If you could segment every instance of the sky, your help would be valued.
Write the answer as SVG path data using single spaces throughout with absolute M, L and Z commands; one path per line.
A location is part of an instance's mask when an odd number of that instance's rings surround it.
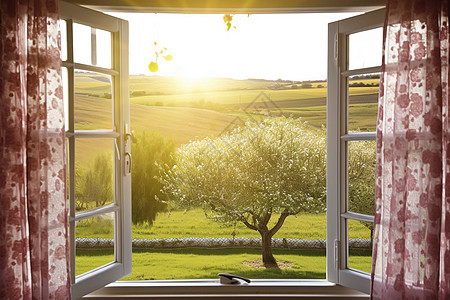
M 326 80 L 327 66 L 327 37 L 328 23 L 355 15 L 355 13 L 325 14 L 267 14 L 235 15 L 232 22 L 233 26 L 228 32 L 222 15 L 168 14 L 111 13 L 115 16 L 129 21 L 130 39 L 130 74 L 139 74 L 165 76 L 177 76 L 190 78 L 219 77 L 226 77 L 238 79 L 256 78 L 260 79 L 308 80 Z M 372 37 L 381 35 L 381 30 L 352 39 L 353 59 L 352 64 L 357 67 L 369 66 L 374 58 L 378 61 L 371 65 L 380 65 L 381 39 Z M 166 62 L 161 56 L 158 60 L 159 68 L 158 73 L 151 73 L 148 68 L 149 63 L 156 60 L 155 50 L 159 51 L 167 47 L 165 53 L 174 56 L 172 61 Z M 368 40 L 379 40 L 378 44 L 367 47 Z

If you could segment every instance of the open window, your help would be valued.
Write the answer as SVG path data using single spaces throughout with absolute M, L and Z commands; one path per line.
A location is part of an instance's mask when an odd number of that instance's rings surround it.
M 384 9 L 328 24 L 329 26 L 327 125 L 328 129 L 327 138 L 327 274 L 329 281 L 369 293 L 371 261 L 363 262 L 353 259 L 354 248 L 351 246 L 359 241 L 351 236 L 349 229 L 355 224 L 362 223 L 370 234 L 373 229 L 374 216 L 375 150 L 378 93 L 381 64 L 382 44 L 382 29 L 384 17 Z M 363 97 L 367 100 L 364 103 L 355 104 L 355 99 Z M 354 122 L 358 119 L 365 122 Z
M 128 23 L 117 18 L 60 1 L 60 12 L 62 35 L 62 52 L 66 116 L 68 160 L 68 197 L 70 212 L 70 234 L 72 285 L 73 297 L 78 298 L 119 279 L 131 273 L 131 169 L 128 85 Z M 381 58 L 381 28 L 385 12 L 381 10 L 329 24 L 329 37 L 327 97 L 328 158 L 327 181 L 327 280 L 368 293 L 370 280 L 370 263 L 352 260 L 353 244 L 358 242 L 349 229 L 355 224 L 364 224 L 369 232 L 373 221 L 372 204 L 367 205 L 367 195 L 373 187 L 374 181 L 369 185 L 370 180 L 362 170 L 369 170 L 376 162 L 367 161 L 365 165 L 353 165 L 351 161 L 362 162 L 355 156 L 364 151 L 375 154 L 375 132 L 376 116 L 373 109 L 365 110 L 368 106 L 376 106 Z M 82 257 L 77 256 L 77 249 L 94 239 L 110 242 L 110 254 L 98 265 L 83 265 Z M 79 226 L 90 227 L 91 236 L 76 235 Z M 365 95 L 366 103 L 354 104 L 353 99 Z M 89 102 L 96 111 L 88 111 L 83 104 Z M 117 283 L 115 287 L 128 287 L 130 282 Z M 266 280 L 258 284 L 270 286 L 273 282 Z M 327 282 L 318 281 L 315 285 L 326 286 Z M 89 180 L 79 179 L 82 172 Z M 98 89 L 92 93 L 92 82 Z M 101 171 L 105 174 L 100 176 L 94 174 Z M 173 281 L 163 285 L 176 285 Z M 182 290 L 193 281 L 186 283 Z M 356 117 L 359 122 L 353 122 Z
M 128 91 L 128 22 L 120 19 L 64 2 L 59 2 L 61 33 L 66 127 L 67 157 L 68 204 L 70 217 L 69 222 L 72 289 L 72 297 L 76 299 L 123 277 L 131 273 L 131 166 Z M 83 256 L 77 256 L 78 249 L 90 246 L 83 242 L 87 238 L 108 241 L 108 255 L 96 265 L 83 265 Z M 94 82 L 101 83 L 95 93 L 86 93 L 83 89 Z M 80 226 L 88 230 L 79 231 Z M 86 108 L 88 102 L 94 104 Z

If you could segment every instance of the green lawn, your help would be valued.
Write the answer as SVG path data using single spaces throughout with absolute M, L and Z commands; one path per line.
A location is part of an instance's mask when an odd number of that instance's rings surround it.
M 263 279 L 324 279 L 326 266 L 325 250 L 274 250 L 274 255 L 277 260 L 293 262 L 293 267 L 286 269 L 278 269 L 274 268 L 268 269 L 245 266 L 242 261 L 249 261 L 261 258 L 261 250 L 255 249 L 181 249 L 179 250 L 133 250 L 133 273 L 121 280 L 193 279 L 217 278 L 217 273 L 224 272 L 238 274 L 245 277 Z M 78 250 L 76 258 L 76 275 L 81 274 L 101 265 L 109 263 L 113 260 L 113 250 Z M 371 270 L 372 257 L 369 250 L 352 252 L 350 258 L 350 267 L 367 272 Z
M 216 222 L 206 218 L 201 208 L 185 212 L 183 211 L 176 211 L 169 213 L 159 213 L 153 225 L 133 225 L 133 229 L 132 238 L 137 239 L 178 238 L 189 237 L 233 237 L 234 226 L 224 226 Z M 273 238 L 307 239 L 326 239 L 326 213 L 314 214 L 308 214 L 304 213 L 296 216 L 289 216 L 280 230 Z M 77 238 L 113 238 L 113 228 L 111 220 L 99 219 L 90 219 L 90 222 L 81 222 L 77 225 L 76 232 Z M 359 238 L 370 239 L 370 231 L 358 221 L 351 221 L 351 238 Z M 246 228 L 242 223 L 236 223 L 236 237 L 260 237 L 259 233 Z M 273 225 L 276 219 L 272 217 L 271 224 Z
M 217 278 L 217 272 L 227 272 L 237 274 L 245 277 L 257 279 L 324 279 L 326 275 L 326 263 L 325 250 L 274 250 L 274 255 L 277 260 L 293 262 L 293 267 L 286 269 L 278 269 L 274 268 L 268 269 L 245 266 L 242 262 L 260 259 L 261 251 L 257 249 L 191 249 L 169 250 L 134 250 L 133 252 L 133 273 L 121 280 L 152 280 L 175 279 L 196 279 Z M 76 257 L 76 271 L 77 275 L 112 261 L 113 257 L 113 250 L 78 250 Z M 371 265 L 371 254 L 369 250 L 361 251 L 351 253 L 350 266 L 370 273 Z
M 261 257 L 261 249 L 187 249 L 165 250 L 152 250 L 134 249 L 133 254 L 133 273 L 122 280 L 208 278 L 215 278 L 218 272 L 228 272 L 235 273 L 251 278 L 270 278 L 274 279 L 291 278 L 325 278 L 325 250 L 274 250 L 275 257 L 279 260 L 289 261 L 295 263 L 291 268 L 282 270 L 276 269 L 261 269 L 249 267 L 241 263 L 246 260 L 254 260 Z M 137 239 L 154 238 L 211 237 L 232 237 L 233 227 L 224 227 L 217 223 L 207 219 L 199 208 L 188 212 L 178 211 L 159 214 L 152 227 L 145 225 L 133 225 L 133 238 Z M 274 238 L 326 239 L 326 214 L 302 214 L 287 218 L 286 223 Z M 76 274 L 80 274 L 113 261 L 114 257 L 113 250 L 82 250 L 78 249 L 76 259 Z M 112 220 L 94 218 L 84 222 L 79 222 L 76 231 L 77 237 L 102 238 L 113 238 L 113 225 Z M 351 250 L 349 258 L 349 267 L 369 272 L 371 268 L 371 250 Z M 351 220 L 349 226 L 351 228 L 350 237 L 370 239 L 370 231 L 359 222 Z M 258 233 L 247 229 L 239 223 L 236 227 L 236 236 L 259 237 Z

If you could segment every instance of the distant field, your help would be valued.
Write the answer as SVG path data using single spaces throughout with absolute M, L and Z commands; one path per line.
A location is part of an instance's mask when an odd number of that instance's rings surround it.
M 137 132 L 144 130 L 156 130 L 166 137 L 174 138 L 178 145 L 207 136 L 217 136 L 239 117 L 238 124 L 249 118 L 260 120 L 266 118 L 269 114 L 299 117 L 317 127 L 326 126 L 326 82 L 312 83 L 313 88 L 305 89 L 268 89 L 278 82 L 273 81 L 257 80 L 239 80 L 220 78 L 210 79 L 204 82 L 183 80 L 164 77 L 130 76 L 130 92 L 143 91 L 154 94 L 131 98 L 131 127 Z M 112 99 L 107 99 L 111 88 L 106 77 L 85 73 L 76 73 L 75 130 L 112 129 Z M 378 87 L 349 87 L 350 96 L 349 125 L 351 130 L 375 130 L 377 110 L 377 98 Z M 113 150 L 112 140 L 104 139 L 77 139 L 77 163 L 85 164 L 94 158 L 91 145 L 95 143 L 95 154 Z M 376 78 L 353 81 L 369 84 L 379 81 Z M 317 88 L 320 83 L 323 87 Z
M 322 98 L 326 97 L 327 88 L 309 88 L 311 89 L 271 90 L 264 89 L 246 90 L 234 90 L 212 91 L 197 93 L 175 94 L 148 95 L 130 98 L 131 102 L 136 104 L 151 105 L 158 105 L 173 106 L 186 104 L 193 105 L 228 105 L 233 104 L 239 106 L 244 104 L 253 102 L 258 95 L 262 92 L 266 94 L 270 99 L 270 101 L 291 100 L 298 100 L 316 98 Z M 349 89 L 351 95 L 357 95 L 378 94 L 378 87 L 355 87 Z
M 170 138 L 174 138 L 177 144 L 181 144 L 186 143 L 197 138 L 203 138 L 207 136 L 217 136 L 237 117 L 223 113 L 210 110 L 178 107 L 155 107 L 131 104 L 131 123 L 132 129 L 138 132 L 145 130 L 156 130 L 166 137 Z M 77 95 L 75 103 L 75 130 L 112 129 L 112 104 L 110 100 L 94 97 Z M 112 153 L 113 149 L 113 139 L 77 139 L 76 146 L 76 161 L 83 164 L 94 159 L 93 150 L 96 155 L 108 151 Z M 94 151 L 91 145 L 95 145 Z

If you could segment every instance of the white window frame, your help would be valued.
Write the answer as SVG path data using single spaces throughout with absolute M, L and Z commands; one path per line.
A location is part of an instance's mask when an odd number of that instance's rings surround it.
M 376 141 L 376 132 L 349 132 L 348 124 L 349 118 L 348 109 L 349 105 L 348 80 L 350 76 L 381 72 L 381 60 L 379 66 L 349 70 L 349 35 L 354 33 L 382 27 L 384 22 L 385 8 L 361 15 L 335 22 L 329 24 L 328 49 L 327 113 L 327 279 L 332 282 L 367 293 L 370 291 L 370 274 L 350 268 L 348 264 L 348 235 L 347 220 L 354 220 L 374 222 L 374 217 L 348 211 L 347 194 L 347 146 L 349 141 Z
M 70 180 L 69 203 L 69 229 L 70 243 L 72 298 L 77 299 L 125 276 L 131 274 L 132 269 L 131 208 L 131 169 L 130 120 L 128 88 L 128 22 L 102 13 L 65 2 L 59 1 L 59 16 L 61 20 L 65 20 L 67 25 L 67 59 L 61 63 L 68 70 L 68 111 L 69 125 L 66 129 L 66 137 L 69 143 L 68 148 L 68 172 Z M 82 212 L 75 212 L 75 145 L 77 138 L 109 138 L 114 141 L 115 146 L 114 155 L 114 203 L 101 207 Z M 112 128 L 101 130 L 74 130 L 74 113 L 75 85 L 74 74 L 75 70 L 81 70 L 95 72 L 111 76 L 113 86 L 112 95 L 114 111 Z M 76 254 L 75 235 L 75 225 L 77 221 L 101 215 L 107 213 L 114 213 L 114 261 L 85 273 L 75 276 L 75 258 Z M 81 64 L 74 61 L 74 47 L 77 47 L 77 42 L 73 36 L 73 23 L 78 23 L 111 32 L 112 40 L 112 60 L 110 69 L 91 65 Z M 90 51 L 95 54 L 95 43 Z
M 117 234 L 116 240 L 119 250 L 115 252 L 116 262 L 99 268 L 77 277 L 72 283 L 72 295 L 74 299 L 96 290 L 87 297 L 94 299 L 109 296 L 126 295 L 130 297 L 146 294 L 162 295 L 205 296 L 226 296 L 233 297 L 237 294 L 249 296 L 259 294 L 273 294 L 277 298 L 287 294 L 296 297 L 319 295 L 340 295 L 344 298 L 363 298 L 367 296 L 345 288 L 349 287 L 367 293 L 369 292 L 370 277 L 365 273 L 347 268 L 347 247 L 346 242 L 345 213 L 346 202 L 345 197 L 346 157 L 345 140 L 375 140 L 375 133 L 359 134 L 347 134 L 347 88 L 346 77 L 364 73 L 379 72 L 379 67 L 358 70 L 354 73 L 348 71 L 347 54 L 348 45 L 347 38 L 349 34 L 382 26 L 385 11 L 370 12 L 359 16 L 329 24 L 329 35 L 327 117 L 328 138 L 327 201 L 327 280 L 252 280 L 252 287 L 219 285 L 218 280 L 186 280 L 113 282 L 131 273 L 131 184 L 131 176 L 125 175 L 125 161 L 130 150 L 130 143 L 128 137 L 129 125 L 128 80 L 128 22 L 59 0 L 60 18 L 67 20 L 68 46 L 68 59 L 62 63 L 69 70 L 69 105 L 72 111 L 68 118 L 73 125 L 74 69 L 82 69 L 90 71 L 106 71 L 100 68 L 73 63 L 72 21 L 78 23 L 113 32 L 114 52 L 114 99 L 119 99 L 117 108 L 120 124 L 114 132 L 98 132 L 75 131 L 72 125 L 67 132 L 67 138 L 72 139 L 79 137 L 113 135 L 117 138 L 120 151 L 116 160 L 122 182 L 121 199 L 116 200 L 116 208 L 120 215 L 116 230 Z M 74 258 L 74 240 L 71 240 L 71 253 Z M 69 146 L 69 153 L 73 153 L 74 148 L 73 143 Z M 358 218 L 367 221 L 367 216 L 352 216 Z M 70 215 L 72 224 L 77 217 Z M 69 229 L 74 233 L 74 224 Z M 74 189 L 73 178 L 70 187 Z M 297 12 L 295 8 L 288 12 Z M 73 169 L 74 165 L 70 165 L 68 169 Z

